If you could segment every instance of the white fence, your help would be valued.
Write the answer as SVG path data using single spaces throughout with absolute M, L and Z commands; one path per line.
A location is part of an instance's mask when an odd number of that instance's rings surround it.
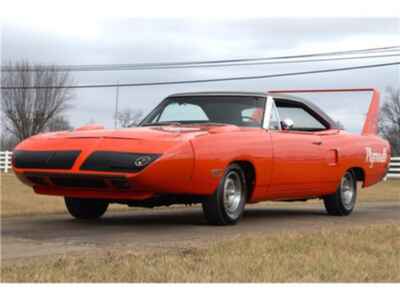
M 391 158 L 391 162 L 390 164 L 388 173 L 385 179 L 398 178 L 400 179 L 400 157 L 393 157 Z
M 10 151 L 0 151 L 0 171 L 3 172 L 7 173 L 11 170 L 12 152 Z M 400 180 L 400 157 L 392 157 L 391 160 L 389 171 L 385 179 L 399 178 Z
M 10 169 L 11 170 L 12 152 L 10 151 L 0 151 L 0 171 L 3 172 L 8 173 Z

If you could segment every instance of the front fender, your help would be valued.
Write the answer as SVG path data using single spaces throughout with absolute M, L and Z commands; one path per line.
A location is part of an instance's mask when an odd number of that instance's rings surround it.
M 269 134 L 264 131 L 257 130 L 246 132 L 234 132 L 203 136 L 197 138 L 192 141 L 194 152 L 193 191 L 197 194 L 212 194 L 216 189 L 228 165 L 235 161 L 246 161 L 251 163 L 254 167 L 256 175 L 256 188 L 266 187 L 269 183 L 271 174 L 272 156 L 272 147 Z

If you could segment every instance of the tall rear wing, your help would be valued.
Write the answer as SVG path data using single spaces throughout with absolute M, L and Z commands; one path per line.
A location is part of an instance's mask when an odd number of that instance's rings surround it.
M 362 135 L 376 135 L 378 132 L 379 108 L 380 106 L 380 95 L 379 91 L 373 88 L 358 88 L 356 89 L 319 89 L 297 90 L 273 90 L 268 93 L 330 93 L 353 92 L 372 92 L 372 95 L 367 114 L 363 127 L 362 131 Z

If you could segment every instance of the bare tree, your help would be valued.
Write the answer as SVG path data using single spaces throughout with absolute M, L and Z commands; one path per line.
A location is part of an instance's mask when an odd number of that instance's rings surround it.
M 72 80 L 68 71 L 57 71 L 55 66 L 31 65 L 27 62 L 19 62 L 14 64 L 9 63 L 2 68 L 7 71 L 2 72 L 1 109 L 4 120 L 4 127 L 19 141 L 44 131 L 52 120 L 61 116 L 69 106 L 69 104 L 72 99 L 72 89 L 65 86 L 70 85 Z M 53 86 L 58 88 L 40 88 L 30 89 L 31 86 L 39 86 L 44 87 Z M 8 89 L 6 87 L 17 87 L 19 88 Z
M 387 91 L 387 96 L 381 108 L 379 126 L 380 134 L 390 142 L 392 149 L 392 155 L 400 155 L 400 89 L 388 88 Z
M 2 129 L 0 136 L 0 151 L 4 151 L 9 150 L 7 151 L 12 151 L 17 144 L 18 142 L 14 136 L 10 135 L 7 131 L 3 130 Z
M 130 109 L 128 108 L 117 114 L 117 119 L 120 126 L 124 128 L 134 126 L 138 124 L 141 119 L 143 112 L 142 110 L 134 109 Z
M 341 121 L 337 120 L 335 122 L 338 129 L 344 130 L 345 129 L 344 125 Z
M 58 131 L 72 130 L 73 128 L 70 124 L 68 120 L 63 116 L 58 116 L 50 120 L 46 128 L 46 130 L 51 132 Z

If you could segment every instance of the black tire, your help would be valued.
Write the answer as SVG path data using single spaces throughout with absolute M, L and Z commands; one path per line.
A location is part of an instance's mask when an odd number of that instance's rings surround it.
M 65 204 L 68 211 L 70 215 L 78 219 L 96 219 L 101 217 L 105 213 L 107 209 L 109 204 L 107 201 L 92 199 L 85 199 L 65 197 Z
M 335 194 L 330 195 L 324 198 L 324 204 L 328 214 L 335 216 L 347 216 L 351 214 L 355 206 L 357 195 L 357 183 L 355 175 L 352 171 L 347 171 L 341 179 L 340 183 Z M 351 188 L 351 197 L 349 194 L 345 195 L 346 191 L 348 193 Z
M 232 225 L 237 223 L 240 219 L 243 213 L 247 198 L 247 187 L 244 173 L 239 164 L 232 164 L 226 169 L 223 177 L 220 182 L 216 191 L 213 195 L 202 203 L 203 212 L 209 224 L 216 225 Z M 234 198 L 229 198 L 228 194 L 229 194 Z M 231 187 L 237 185 L 236 189 Z M 227 199 L 236 199 L 231 201 Z

